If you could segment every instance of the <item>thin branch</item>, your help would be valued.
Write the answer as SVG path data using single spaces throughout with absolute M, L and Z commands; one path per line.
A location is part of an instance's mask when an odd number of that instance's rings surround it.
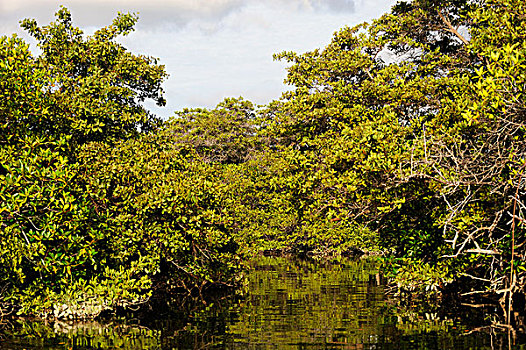
M 490 292 L 486 290 L 487 291 L 476 291 L 468 292 L 460 294 L 462 296 L 472 295 L 477 294 L 487 294 Z
M 464 251 L 467 253 L 479 254 L 490 255 L 498 255 L 502 254 L 500 252 L 496 250 L 480 249 L 468 249 Z
M 442 21 L 446 24 L 447 28 L 447 30 L 453 34 L 466 45 L 470 44 L 469 43 L 453 26 L 449 20 L 442 14 L 440 10 L 437 11 Z
M 460 275 L 465 276 L 470 277 L 470 278 L 483 281 L 486 282 L 492 282 L 492 280 L 478 277 L 474 276 L 471 275 L 466 273 L 463 273 Z

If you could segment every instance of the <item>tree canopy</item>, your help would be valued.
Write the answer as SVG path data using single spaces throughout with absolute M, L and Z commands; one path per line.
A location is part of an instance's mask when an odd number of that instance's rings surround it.
M 147 111 L 142 104 L 146 98 L 164 104 L 162 82 L 167 76 L 156 59 L 131 54 L 114 39 L 131 32 L 137 19 L 135 15 L 119 15 L 111 25 L 86 38 L 72 23 L 68 10 L 60 8 L 56 22 L 42 28 L 29 19 L 21 23 L 38 42 L 43 54 L 34 58 L 21 38 L 0 38 L 0 182 L 0 223 L 2 238 L 0 245 L 0 307 L 76 317 L 93 316 L 102 310 L 141 303 L 157 290 L 201 290 L 212 285 L 234 285 L 240 279 L 239 269 L 243 256 L 267 249 L 325 253 L 383 252 L 384 272 L 400 290 L 438 295 L 452 291 L 466 300 L 482 297 L 497 301 L 509 313 L 515 297 L 526 293 L 525 168 L 526 5 L 518 0 L 402 0 L 378 20 L 339 30 L 325 48 L 305 53 L 283 52 L 274 56 L 289 63 L 287 80 L 292 89 L 265 106 L 257 107 L 243 98 L 227 98 L 212 109 L 185 109 L 164 123 Z M 91 313 L 77 311 L 90 305 Z
M 145 109 L 143 102 L 150 98 L 160 105 L 164 104 L 162 84 L 167 75 L 155 58 L 134 55 L 115 41 L 118 36 L 130 34 L 137 19 L 136 15 L 121 14 L 108 26 L 87 37 L 73 25 L 69 10 L 60 7 L 56 22 L 40 27 L 32 20 L 23 20 L 22 25 L 37 41 L 42 53 L 35 58 L 21 38 L 0 38 L 0 108 L 1 116 L 0 151 L 0 309 L 48 317 L 77 318 L 94 317 L 104 311 L 144 303 L 155 290 L 200 290 L 209 285 L 230 284 L 238 264 L 234 245 L 218 218 L 222 189 L 211 186 L 214 169 L 192 161 L 193 153 L 186 158 L 162 132 L 160 120 Z
M 301 55 L 285 52 L 275 56 L 291 63 L 287 80 L 295 88 L 269 107 L 273 128 L 287 151 L 305 159 L 303 173 L 315 181 L 301 198 L 308 206 L 325 211 L 324 217 L 348 221 L 371 229 L 379 234 L 380 244 L 402 260 L 391 260 L 399 283 L 411 289 L 427 286 L 441 290 L 451 281 L 465 280 L 466 295 L 492 295 L 505 304 L 512 293 L 524 293 L 524 232 L 523 228 L 524 110 L 524 5 L 518 1 L 413 1 L 398 3 L 391 12 L 370 24 L 339 30 L 326 48 Z

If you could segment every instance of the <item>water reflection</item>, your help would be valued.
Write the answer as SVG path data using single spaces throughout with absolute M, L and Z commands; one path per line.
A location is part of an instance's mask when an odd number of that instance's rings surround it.
M 253 272 L 249 275 L 249 292 L 246 299 L 239 304 L 237 321 L 229 325 L 228 331 L 234 341 L 231 346 L 239 348 L 250 346 L 257 348 L 266 348 L 273 345 L 283 349 L 340 347 L 355 344 L 377 343 L 376 339 L 384 323 L 383 315 L 384 303 L 382 286 L 377 283 L 377 273 L 375 265 L 364 261 L 358 261 L 351 265 L 340 262 L 321 265 L 305 261 L 292 262 L 273 258 L 265 258 L 258 261 Z
M 371 260 L 319 262 L 268 257 L 261 257 L 253 262 L 247 277 L 247 282 L 240 294 L 222 296 L 207 304 L 166 304 L 147 313 L 108 322 L 66 323 L 58 322 L 12 321 L 4 325 L 0 334 L 1 349 L 239 349 L 483 349 L 525 349 L 518 337 L 513 345 L 511 338 L 490 328 L 471 333 L 474 320 L 459 320 L 452 316 L 413 311 L 393 306 L 385 300 L 384 289 L 375 262 Z

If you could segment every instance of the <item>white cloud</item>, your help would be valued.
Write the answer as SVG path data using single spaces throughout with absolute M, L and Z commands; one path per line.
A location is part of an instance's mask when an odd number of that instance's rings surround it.
M 212 107 L 227 96 L 243 96 L 257 103 L 265 103 L 278 97 L 287 87 L 282 84 L 286 74 L 284 63 L 272 61 L 272 54 L 286 50 L 302 52 L 325 46 L 331 39 L 332 33 L 345 25 L 353 25 L 383 14 L 396 0 L 72 0 L 62 0 L 63 4 L 71 10 L 74 23 L 89 32 L 110 23 L 118 11 L 125 12 L 139 12 L 139 21 L 136 31 L 121 40 L 132 52 L 159 57 L 171 76 L 165 85 L 168 104 L 164 111 L 155 111 L 164 116 L 171 115 L 173 111 L 185 107 Z M 35 18 L 41 26 L 53 21 L 53 14 L 58 8 L 56 0 L 0 0 L 0 31 L 6 34 L 17 31 L 18 20 L 24 18 Z
M 49 18 L 58 8 L 60 4 L 70 8 L 76 17 L 80 17 L 77 23 L 82 26 L 99 26 L 107 24 L 118 12 L 139 12 L 141 16 L 141 24 L 145 27 L 152 27 L 168 23 L 178 26 L 184 26 L 194 21 L 216 22 L 234 12 L 241 10 L 245 7 L 257 4 L 261 4 L 267 7 L 271 6 L 280 8 L 290 11 L 324 11 L 353 12 L 355 8 L 353 0 L 268 0 L 264 1 L 258 0 L 64 0 L 59 3 L 55 0 L 0 0 L 0 19 L 12 19 L 15 15 L 18 19 L 35 16 Z

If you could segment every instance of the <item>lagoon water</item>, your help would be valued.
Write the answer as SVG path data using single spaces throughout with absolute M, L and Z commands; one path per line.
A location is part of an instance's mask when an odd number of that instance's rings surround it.
M 526 349 L 523 335 L 514 336 L 507 332 L 499 332 L 489 327 L 483 313 L 469 315 L 456 311 L 445 313 L 424 305 L 416 309 L 398 306 L 396 299 L 386 298 L 386 287 L 378 273 L 377 264 L 370 260 L 350 260 L 342 259 L 323 263 L 310 260 L 292 260 L 274 257 L 262 257 L 252 262 L 244 288 L 237 293 L 220 296 L 207 303 L 174 303 L 123 319 L 78 323 L 56 322 L 42 322 L 26 320 L 11 321 L 0 328 L 0 349 L 236 349 L 494 349 Z

